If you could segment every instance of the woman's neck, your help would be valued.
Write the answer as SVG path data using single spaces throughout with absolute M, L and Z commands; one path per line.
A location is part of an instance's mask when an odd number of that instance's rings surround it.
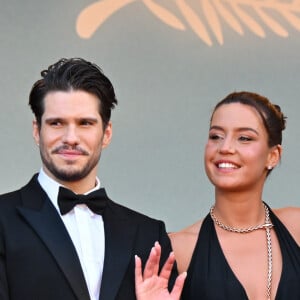
M 249 193 L 221 193 L 216 191 L 215 200 L 215 204 L 214 213 L 218 220 L 228 226 L 232 226 L 241 228 L 245 227 L 254 226 L 264 222 L 265 214 L 264 207 L 261 198 L 261 194 Z

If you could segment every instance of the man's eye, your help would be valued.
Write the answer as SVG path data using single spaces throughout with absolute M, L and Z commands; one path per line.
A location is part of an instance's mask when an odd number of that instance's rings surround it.
M 92 122 L 88 121 L 83 121 L 79 124 L 83 126 L 88 126 L 92 125 Z
M 61 124 L 61 122 L 57 121 L 53 121 L 49 123 L 51 126 L 60 126 Z

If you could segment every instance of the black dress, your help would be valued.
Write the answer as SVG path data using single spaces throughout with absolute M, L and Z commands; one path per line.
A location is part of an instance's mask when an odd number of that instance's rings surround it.
M 213 221 L 208 214 L 202 224 L 197 242 L 192 257 L 190 265 L 188 269 L 188 276 L 185 283 L 182 298 L 184 300 L 244 300 L 248 299 L 247 295 L 243 287 L 234 274 L 226 260 L 219 243 Z M 279 242 L 282 256 L 282 272 L 275 300 L 300 300 L 300 248 L 285 227 L 270 209 L 270 217 Z

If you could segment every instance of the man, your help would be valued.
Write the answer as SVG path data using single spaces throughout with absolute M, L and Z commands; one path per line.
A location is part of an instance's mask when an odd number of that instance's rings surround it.
M 166 260 L 171 249 L 163 222 L 152 219 L 113 202 L 108 198 L 97 177 L 97 170 L 102 149 L 108 146 L 112 136 L 111 111 L 117 103 L 113 86 L 98 66 L 79 58 L 60 60 L 41 73 L 42 78 L 34 84 L 29 97 L 29 104 L 35 116 L 33 123 L 33 137 L 40 150 L 42 165 L 40 172 L 34 175 L 28 184 L 16 191 L 0 196 L 0 300 L 92 300 L 135 299 L 134 274 L 134 255 L 138 254 L 145 261 L 156 240 L 162 245 L 162 261 Z M 94 199 L 89 199 L 82 194 L 89 194 Z

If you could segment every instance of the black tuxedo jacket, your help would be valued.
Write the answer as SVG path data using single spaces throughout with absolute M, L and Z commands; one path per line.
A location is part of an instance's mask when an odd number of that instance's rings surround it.
M 70 237 L 59 215 L 47 195 L 40 186 L 35 175 L 28 184 L 19 190 L 0 196 L 0 300 L 90 300 L 89 294 L 77 254 Z M 127 300 L 136 299 L 134 289 L 134 254 L 140 255 L 144 263 L 155 241 L 159 241 L 162 246 L 162 262 L 164 262 L 171 250 L 170 242 L 166 233 L 164 223 L 153 219 L 129 209 L 109 200 L 108 205 L 103 215 L 105 235 L 105 255 L 100 300 Z M 175 270 L 172 279 L 176 276 Z

